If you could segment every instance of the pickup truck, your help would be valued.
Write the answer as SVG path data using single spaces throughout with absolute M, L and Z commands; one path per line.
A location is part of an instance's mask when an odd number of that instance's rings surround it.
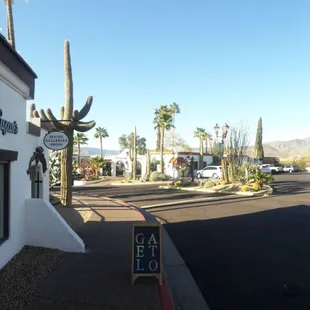
M 280 167 L 276 167 L 275 165 L 271 164 L 262 164 L 264 165 L 260 165 L 260 168 L 262 172 L 265 172 L 273 174 L 274 173 L 278 173 L 282 170 L 281 169 Z

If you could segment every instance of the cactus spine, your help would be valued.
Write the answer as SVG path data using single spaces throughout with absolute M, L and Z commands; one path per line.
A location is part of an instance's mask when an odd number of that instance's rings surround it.
M 93 98 L 89 96 L 83 108 L 79 111 L 73 109 L 73 86 L 71 62 L 69 42 L 66 40 L 64 44 L 64 62 L 65 84 L 65 106 L 61 107 L 60 112 L 60 119 L 58 121 L 50 109 L 46 109 L 46 111 L 40 108 L 39 114 L 36 110 L 34 105 L 30 107 L 32 117 L 40 117 L 43 123 L 48 123 L 42 126 L 47 128 L 47 125 L 51 127 L 55 130 L 65 132 L 69 139 L 68 147 L 61 151 L 61 201 L 64 206 L 69 207 L 72 205 L 72 172 L 73 164 L 72 166 L 73 154 L 73 136 L 74 130 L 80 132 L 86 132 L 93 128 L 96 124 L 95 121 L 85 122 L 80 121 L 89 113 L 92 104 Z

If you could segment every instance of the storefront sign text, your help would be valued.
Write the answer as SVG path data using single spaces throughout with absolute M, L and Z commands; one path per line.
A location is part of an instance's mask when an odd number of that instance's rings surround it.
M 2 135 L 5 135 L 7 133 L 17 134 L 18 132 L 18 127 L 16 121 L 10 122 L 2 118 L 2 110 L 0 110 L 0 130 L 2 133 Z

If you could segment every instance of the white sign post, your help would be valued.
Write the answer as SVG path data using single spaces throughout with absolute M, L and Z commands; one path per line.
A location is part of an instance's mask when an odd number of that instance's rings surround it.
M 63 149 L 67 147 L 69 143 L 69 138 L 66 134 L 62 132 L 55 131 L 47 134 L 45 136 L 43 141 L 45 146 L 50 149 L 53 150 L 58 151 Z

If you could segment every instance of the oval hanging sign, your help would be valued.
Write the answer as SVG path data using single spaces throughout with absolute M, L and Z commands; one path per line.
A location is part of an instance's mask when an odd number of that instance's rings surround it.
M 45 146 L 50 149 L 53 150 L 58 151 L 63 149 L 67 147 L 69 143 L 69 138 L 65 133 L 61 132 L 54 131 L 47 134 L 45 136 L 43 141 Z

